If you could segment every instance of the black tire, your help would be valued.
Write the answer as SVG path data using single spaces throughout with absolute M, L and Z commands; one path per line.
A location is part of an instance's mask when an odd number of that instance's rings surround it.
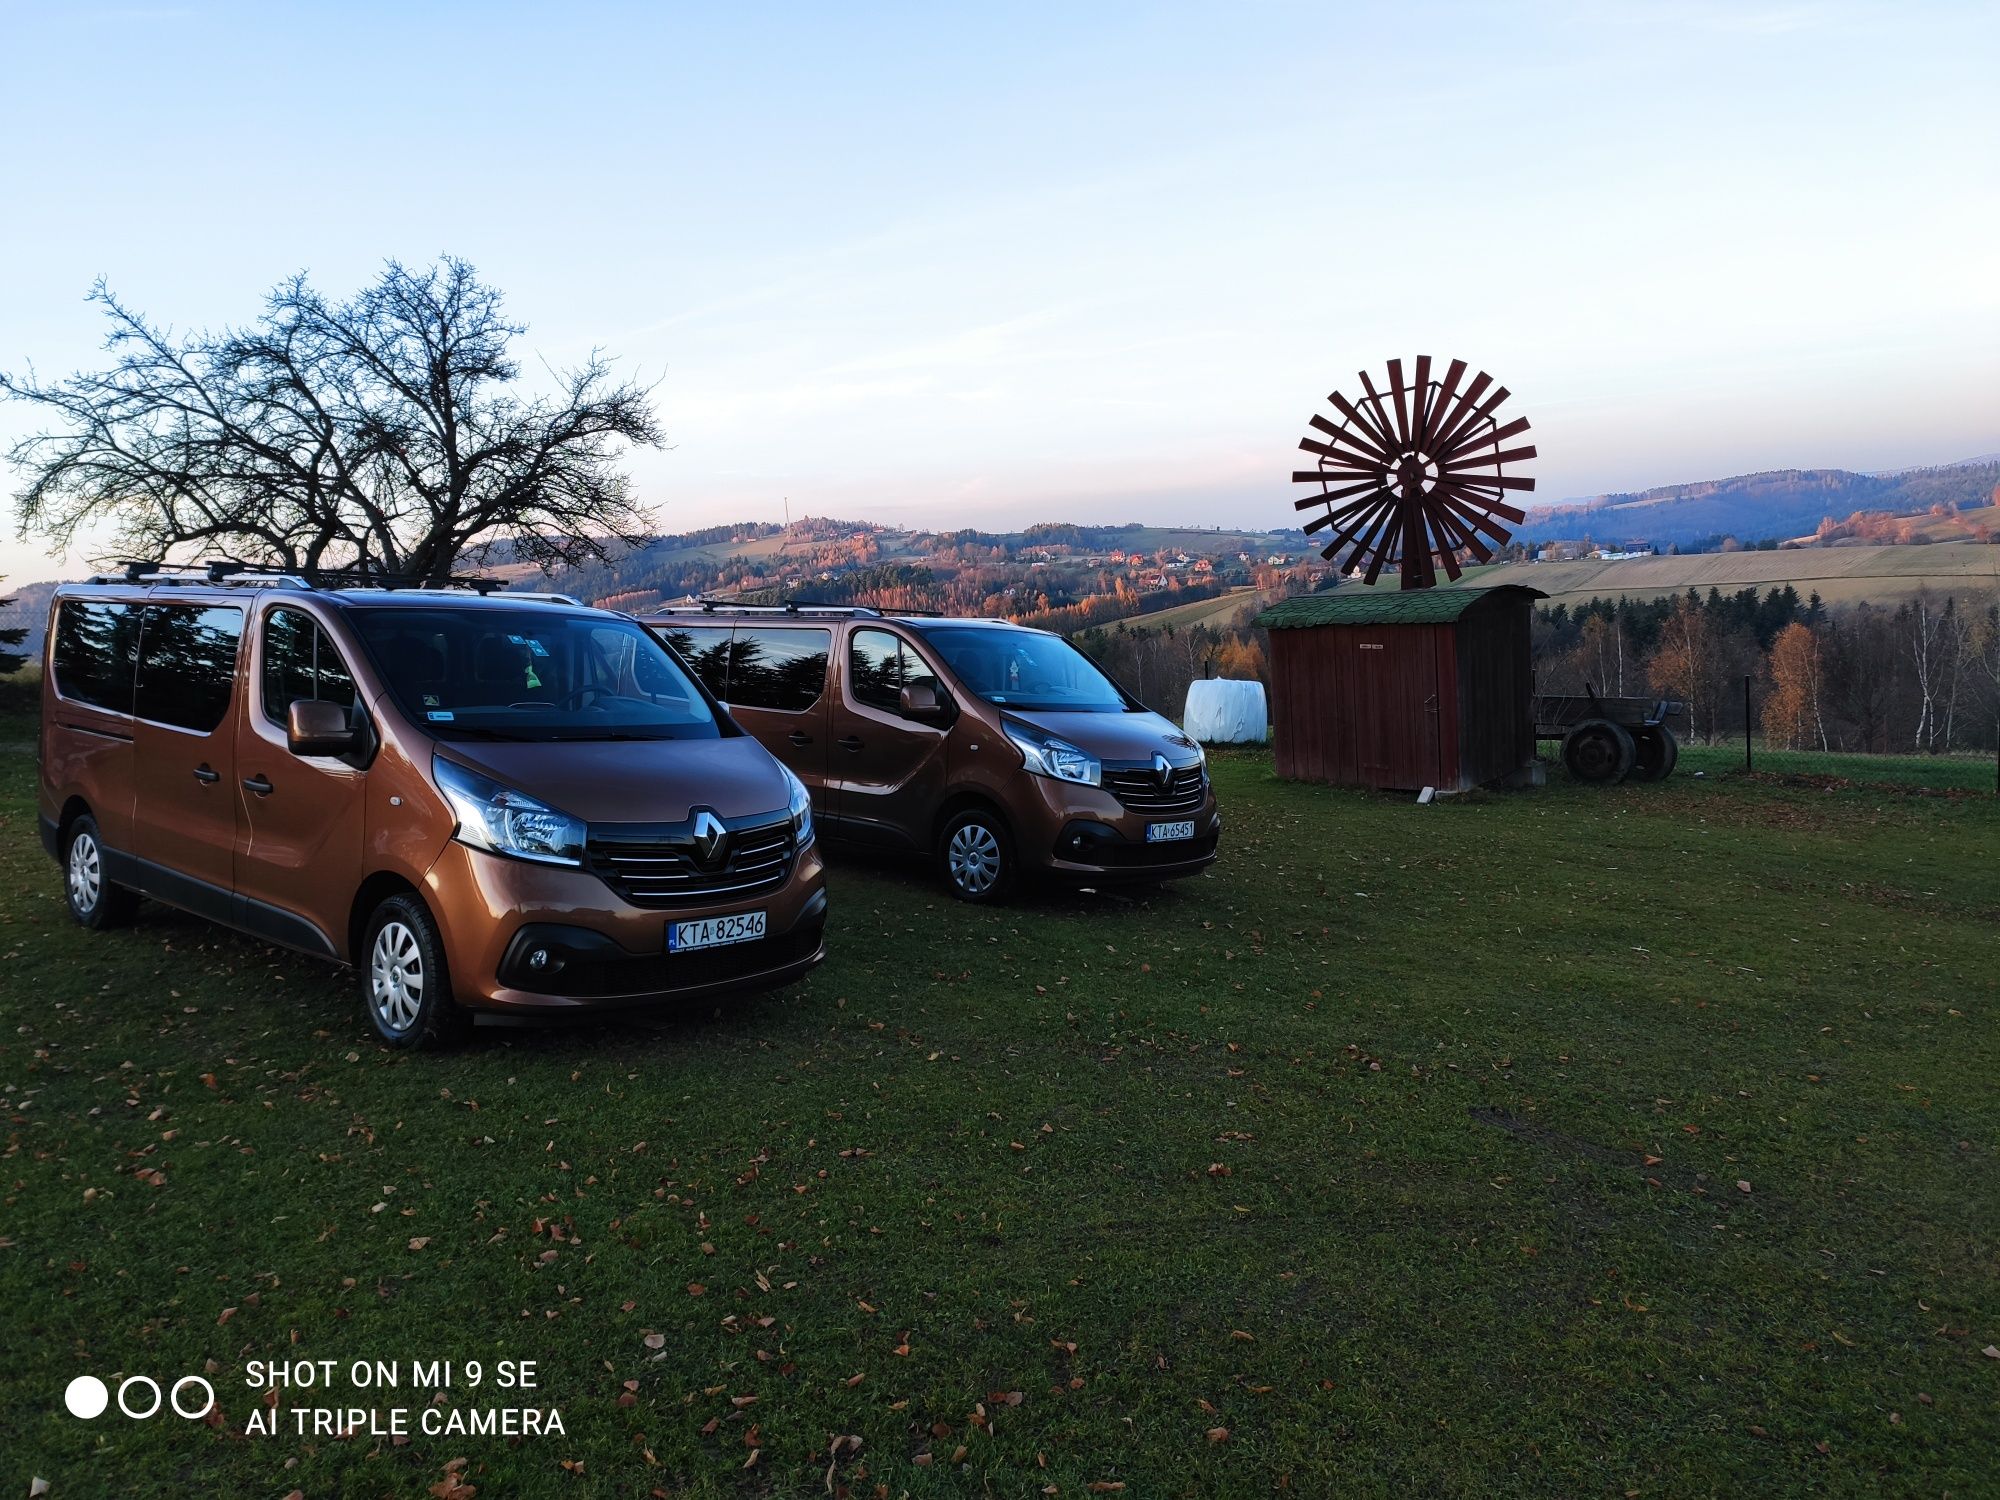
M 1588 783 L 1610 785 L 1624 780 L 1633 767 L 1636 752 L 1632 737 L 1623 727 L 1605 719 L 1584 721 L 1572 729 L 1563 742 L 1563 762 L 1572 776 Z
M 68 908 L 75 921 L 87 928 L 98 931 L 130 922 L 139 900 L 136 892 L 111 882 L 106 875 L 103 839 L 93 816 L 82 813 L 69 824 L 64 838 L 62 867 Z
M 945 823 L 938 842 L 937 856 L 942 877 L 955 898 L 976 904 L 990 904 L 1004 900 L 1017 878 L 1017 861 L 1010 832 L 999 814 L 979 806 L 960 811 Z
M 1641 728 L 1633 733 L 1635 759 L 1631 774 L 1634 779 L 1649 782 L 1658 782 L 1671 775 L 1677 763 L 1678 749 L 1677 738 L 1668 726 L 1663 724 Z
M 385 899 L 370 917 L 356 962 L 364 1014 L 376 1035 L 387 1046 L 399 1048 L 446 1045 L 461 1038 L 469 1028 L 470 1017 L 453 996 L 440 933 L 425 904 L 413 894 L 399 894 Z

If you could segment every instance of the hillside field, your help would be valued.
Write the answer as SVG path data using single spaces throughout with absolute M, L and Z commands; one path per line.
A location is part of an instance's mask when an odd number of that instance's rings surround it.
M 1468 569 L 1460 586 L 1528 585 L 1550 594 L 1550 603 L 1580 604 L 1594 597 L 1647 599 L 1685 592 L 1690 586 L 1705 594 L 1713 586 L 1728 594 L 1750 586 L 1761 591 L 1791 583 L 1805 597 L 1816 591 L 1830 605 L 1865 601 L 1893 606 L 1927 586 L 1934 594 L 1983 599 L 2000 591 L 2000 546 L 1965 543 L 1938 543 L 1927 545 L 1852 546 L 1660 556 L 1610 562 L 1591 560 L 1500 565 Z
M 1152 894 L 1033 893 L 1000 910 L 961 906 L 905 866 L 836 860 L 830 961 L 789 992 L 547 1032 L 487 1032 L 449 1055 L 389 1053 L 369 1042 L 347 977 L 149 905 L 130 929 L 90 934 L 70 924 L 33 826 L 32 721 L 0 723 L 0 1058 L 8 1112 L 0 1292 L 14 1312 L 0 1401 L 11 1480 L 64 1495 L 384 1495 L 768 1497 L 876 1496 L 1973 1495 L 1990 1490 L 2000 1345 L 1999 977 L 1992 960 L 2000 802 L 1703 780 L 1457 798 L 1435 806 L 1276 781 L 1264 754 L 1218 755 L 1224 855 L 1209 875 Z M 294 1414 L 328 1397 L 284 1392 L 278 1436 L 247 1436 L 249 1359 L 538 1360 L 534 1392 L 443 1390 L 443 1410 L 516 1404 L 561 1411 L 562 1437 L 297 1437 Z M 67 1416 L 61 1391 L 76 1374 L 175 1376 L 210 1370 L 218 1423 Z M 332 1405 L 433 1407 L 431 1389 L 355 1393 L 342 1383 Z

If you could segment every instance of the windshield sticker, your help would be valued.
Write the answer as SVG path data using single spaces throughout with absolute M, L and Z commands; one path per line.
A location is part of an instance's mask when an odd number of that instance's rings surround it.
M 428 720 L 436 722 L 449 722 L 454 720 L 454 712 L 445 710 L 434 710 L 425 714 Z
M 511 633 L 507 638 L 514 644 L 524 646 L 535 656 L 546 657 L 550 654 L 545 644 L 539 639 Z

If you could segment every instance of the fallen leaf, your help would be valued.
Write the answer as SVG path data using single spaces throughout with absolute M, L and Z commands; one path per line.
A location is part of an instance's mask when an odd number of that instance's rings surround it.
M 407 1244 L 410 1251 L 422 1251 L 430 1242 L 430 1237 L 421 1236 L 412 1238 Z
M 649 1333 L 643 1337 L 642 1341 L 645 1347 L 654 1350 L 662 1349 L 666 1341 L 665 1335 L 660 1333 Z
M 1217 1426 L 1207 1430 L 1206 1436 L 1209 1442 L 1214 1443 L 1226 1442 L 1230 1436 L 1230 1431 L 1227 1427 Z

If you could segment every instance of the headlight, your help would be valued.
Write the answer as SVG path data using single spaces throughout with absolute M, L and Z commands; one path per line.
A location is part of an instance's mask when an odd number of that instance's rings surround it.
M 455 837 L 466 844 L 509 857 L 545 863 L 580 866 L 587 834 L 584 822 L 441 756 L 434 756 L 433 772 L 436 783 L 459 822 Z
M 802 850 L 813 842 L 814 834 L 810 795 L 805 785 L 789 768 L 781 766 L 790 785 L 789 810 L 792 822 L 795 848 Z
M 1023 722 L 1003 715 L 1003 727 L 1009 739 L 1023 755 L 1026 767 L 1030 772 L 1069 782 L 1095 786 L 1101 784 L 1101 765 L 1099 760 L 1073 745 Z

